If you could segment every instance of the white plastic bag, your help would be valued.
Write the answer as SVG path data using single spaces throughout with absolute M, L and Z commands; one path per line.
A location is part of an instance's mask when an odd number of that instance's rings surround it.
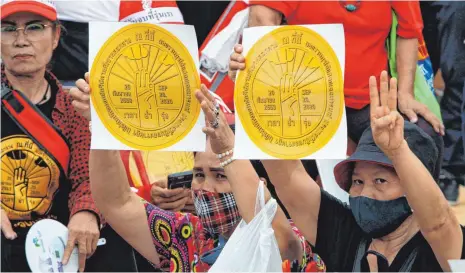
M 276 200 L 271 198 L 265 206 L 264 195 L 264 184 L 260 180 L 257 192 L 257 198 L 255 210 L 255 217 L 247 224 L 243 219 L 238 225 L 214 264 L 208 272 L 282 272 L 282 260 L 276 238 L 271 225 L 277 210 L 277 204 Z

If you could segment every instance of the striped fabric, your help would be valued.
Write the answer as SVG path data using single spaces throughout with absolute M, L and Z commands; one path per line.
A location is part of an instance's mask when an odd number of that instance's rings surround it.
M 195 208 L 204 229 L 211 235 L 226 234 L 234 229 L 237 224 L 241 219 L 238 208 L 235 201 L 233 193 L 219 193 L 202 190 L 193 190 Z

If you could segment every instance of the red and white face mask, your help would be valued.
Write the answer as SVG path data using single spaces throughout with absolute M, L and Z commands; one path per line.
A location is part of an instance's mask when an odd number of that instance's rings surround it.
M 218 193 L 201 190 L 194 190 L 193 192 L 194 204 L 197 214 L 205 230 L 212 235 L 226 234 L 234 229 L 241 218 L 239 211 L 232 193 Z

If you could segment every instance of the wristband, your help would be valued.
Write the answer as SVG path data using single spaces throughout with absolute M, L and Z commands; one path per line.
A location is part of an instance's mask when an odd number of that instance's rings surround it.
M 225 157 L 233 154 L 233 149 L 230 150 L 220 154 L 217 154 L 217 158 L 220 159 L 224 158 Z
M 234 159 L 231 158 L 227 159 L 227 160 L 220 163 L 220 166 L 223 168 L 228 165 L 234 161 Z

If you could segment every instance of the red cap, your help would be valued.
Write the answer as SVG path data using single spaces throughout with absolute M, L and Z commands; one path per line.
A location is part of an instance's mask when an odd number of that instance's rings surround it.
M 28 12 L 36 14 L 42 16 L 51 21 L 57 21 L 57 13 L 54 1 L 50 0 L 2 0 L 1 11 L 1 20 L 8 16 L 15 13 L 22 12 Z

